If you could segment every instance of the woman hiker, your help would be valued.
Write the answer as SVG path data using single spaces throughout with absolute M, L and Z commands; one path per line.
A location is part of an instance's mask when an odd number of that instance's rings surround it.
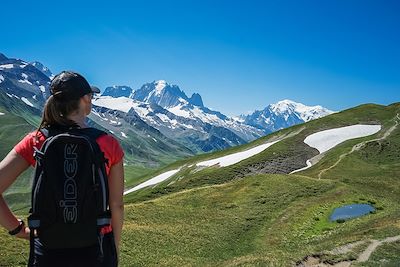
M 38 130 L 28 134 L 18 143 L 0 163 L 0 224 L 12 235 L 19 238 L 31 240 L 31 251 L 28 266 L 118 266 L 118 254 L 124 215 L 123 200 L 124 177 L 123 162 L 124 153 L 118 141 L 112 136 L 87 126 L 86 120 L 91 111 L 93 94 L 101 92 L 98 88 L 90 86 L 86 79 L 78 73 L 70 71 L 63 71 L 52 79 L 50 87 L 51 94 L 45 105 L 41 123 Z M 104 178 L 108 184 L 108 192 L 109 198 L 103 193 L 104 209 L 110 212 L 109 218 L 97 218 L 97 232 L 85 231 L 82 236 L 82 243 L 77 245 L 59 239 L 64 238 L 68 239 L 70 234 L 55 230 L 64 228 L 54 228 L 50 234 L 45 235 L 45 222 L 41 220 L 32 220 L 29 227 L 12 213 L 2 195 L 13 183 L 19 175 L 31 166 L 38 168 L 36 164 L 37 158 L 34 153 L 39 154 L 42 147 L 47 137 L 64 132 L 91 137 L 95 136 L 95 145 L 102 152 L 103 169 L 109 179 Z M 76 169 L 79 163 L 74 144 L 64 150 L 65 158 L 49 159 L 64 167 L 65 180 L 62 180 L 61 190 L 65 190 L 58 204 L 54 205 L 61 210 L 56 217 L 61 219 L 62 227 L 74 227 L 82 219 L 78 216 L 88 216 L 88 209 L 83 212 L 79 212 L 79 201 L 83 201 L 78 194 L 82 194 L 79 188 L 81 181 L 73 175 L 79 175 Z M 87 232 L 94 232 L 97 242 L 89 243 L 94 234 L 88 234 L 87 242 L 83 240 Z M 57 244 L 70 244 L 65 248 L 55 245 L 56 249 L 45 244 Z M 90 190 L 92 198 L 102 190 L 97 189 Z M 101 203 L 97 203 L 93 205 L 101 207 Z M 44 218 L 49 221 L 56 218 Z M 102 186 L 99 181 L 95 186 Z M 99 198 L 95 198 L 97 202 L 101 202 Z M 76 228 L 74 233 L 80 232 Z M 104 199 L 109 199 L 107 204 Z

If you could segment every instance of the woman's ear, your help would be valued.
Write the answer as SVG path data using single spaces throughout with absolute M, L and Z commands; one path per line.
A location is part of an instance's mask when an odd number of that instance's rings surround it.
M 84 95 L 82 98 L 81 98 L 86 105 L 89 105 L 91 102 L 91 95 L 89 94 Z
M 91 94 L 87 94 L 85 95 L 84 96 L 86 101 L 90 102 L 92 98 L 92 95 Z
M 88 115 L 90 113 L 92 106 L 91 99 L 91 95 L 89 94 L 84 95 L 81 99 L 81 105 L 83 105 L 85 110 L 86 115 Z

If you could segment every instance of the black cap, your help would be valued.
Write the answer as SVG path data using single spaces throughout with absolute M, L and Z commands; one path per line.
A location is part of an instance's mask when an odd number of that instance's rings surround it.
M 76 100 L 87 94 L 92 93 L 100 93 L 100 89 L 94 86 L 90 86 L 86 79 L 81 75 L 75 72 L 71 71 L 63 71 L 58 74 L 53 78 L 51 82 L 50 89 L 51 94 L 55 96 L 57 99 L 66 100 Z

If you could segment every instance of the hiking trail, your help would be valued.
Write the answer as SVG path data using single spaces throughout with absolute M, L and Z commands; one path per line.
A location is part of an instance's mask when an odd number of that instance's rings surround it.
M 360 241 L 353 243 L 347 244 L 336 248 L 326 253 L 326 254 L 335 255 L 345 254 L 353 251 L 355 248 L 368 242 L 370 242 L 369 246 L 365 250 L 359 254 L 357 259 L 353 261 L 347 260 L 342 261 L 332 264 L 328 263 L 321 259 L 321 256 L 308 256 L 302 261 L 296 264 L 296 267 L 348 267 L 352 265 L 352 263 L 358 263 L 367 262 L 372 254 L 377 248 L 383 244 L 387 243 L 391 243 L 395 242 L 400 241 L 400 235 L 396 236 L 388 237 L 382 240 L 370 240 Z
M 353 146 L 350 152 L 346 152 L 346 153 L 340 155 L 339 158 L 334 164 L 327 168 L 321 170 L 318 175 L 318 179 L 321 179 L 322 175 L 326 172 L 335 167 L 340 163 L 342 159 L 356 151 L 360 150 L 362 148 L 367 144 L 372 142 L 379 141 L 386 139 L 397 127 L 399 123 L 400 118 L 400 114 L 398 112 L 395 118 L 395 124 L 388 129 L 383 135 L 382 137 L 366 141 L 361 142 Z

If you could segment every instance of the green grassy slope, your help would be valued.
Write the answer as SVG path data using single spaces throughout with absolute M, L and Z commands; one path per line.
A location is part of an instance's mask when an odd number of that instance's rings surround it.
M 342 255 L 327 255 L 327 251 L 348 243 L 372 239 L 381 240 L 387 237 L 400 235 L 400 126 L 384 140 L 371 142 L 343 159 L 339 164 L 322 175 L 322 179 L 318 179 L 318 174 L 336 162 L 341 155 L 350 151 L 355 144 L 382 136 L 384 132 L 394 124 L 395 113 L 400 113 L 400 104 L 384 106 L 368 104 L 345 111 L 311 122 L 286 129 L 247 145 L 216 153 L 203 155 L 178 162 L 159 170 L 155 174 L 184 165 L 184 170 L 158 186 L 133 193 L 126 197 L 126 216 L 121 249 L 121 266 L 292 266 L 308 255 L 316 255 L 329 262 L 354 259 L 366 247 L 362 244 L 358 250 Z M 325 129 L 349 125 L 358 123 L 383 124 L 383 129 L 375 135 L 345 142 L 328 152 L 320 162 L 308 170 L 293 175 L 281 174 L 255 174 L 255 172 L 272 170 L 278 173 L 278 167 L 284 167 L 290 170 L 290 162 L 284 162 L 289 157 L 295 166 L 308 157 L 315 155 L 315 151 L 306 147 L 302 142 L 307 135 Z M 287 138 L 254 157 L 225 168 L 211 168 L 195 171 L 189 166 L 194 163 L 244 149 L 283 136 Z M 2 229 L 0 235 L 0 266 L 22 266 L 27 253 L 27 243 L 9 238 Z M 350 203 L 371 203 L 377 208 L 375 213 L 341 223 L 330 222 L 328 218 L 334 208 Z M 385 260 L 393 266 L 400 263 L 399 242 L 381 245 L 366 263 L 354 263 L 354 266 L 378 266 Z M 148 175 L 136 178 L 134 184 L 145 179 Z
M 333 184 L 329 181 L 319 182 L 311 179 L 295 178 L 279 175 L 259 175 L 229 183 L 192 189 L 138 204 L 131 204 L 126 206 L 126 222 L 123 240 L 122 254 L 124 255 L 122 262 L 124 266 L 147 265 L 155 265 L 159 264 L 176 266 L 191 265 L 209 265 L 220 266 L 249 258 L 257 260 L 261 258 L 273 262 L 278 262 L 281 249 L 296 251 L 298 246 L 287 246 L 279 240 L 280 236 L 276 232 L 272 238 L 269 228 L 285 216 L 285 212 L 289 206 L 296 210 L 302 210 L 301 205 L 306 205 L 311 199 L 315 201 L 319 194 L 333 194 L 334 190 Z
M 227 168 L 209 168 L 194 173 L 188 168 L 162 184 L 127 196 L 127 218 L 124 235 L 123 262 L 126 266 L 139 265 L 163 265 L 178 266 L 182 265 L 213 266 L 289 266 L 309 255 L 333 249 L 338 246 L 360 240 L 379 239 L 400 234 L 400 149 L 400 126 L 387 139 L 369 143 L 360 150 L 344 158 L 338 166 L 327 172 L 320 181 L 317 176 L 320 171 L 336 162 L 340 155 L 349 151 L 357 143 L 379 137 L 394 124 L 394 118 L 400 111 L 400 104 L 389 106 L 365 105 L 305 124 L 287 129 L 283 132 L 293 132 L 305 126 L 300 133 L 277 144 L 256 156 Z M 347 141 L 332 150 L 314 167 L 297 175 L 275 175 L 271 174 L 242 176 L 236 174 L 247 171 L 248 166 L 258 162 L 267 162 L 277 155 L 285 156 L 304 148 L 301 142 L 308 134 L 318 131 L 357 123 L 383 124 L 382 131 L 373 136 Z M 335 207 L 350 203 L 372 203 L 377 209 L 376 213 L 341 223 L 331 222 L 327 219 Z M 400 263 L 397 243 L 380 247 L 375 257 L 386 255 L 391 262 Z M 321 255 L 322 259 L 333 262 L 346 259 L 354 260 L 354 253 L 338 256 Z M 214 153 L 171 165 L 168 169 L 209 158 L 218 157 Z M 256 143 L 272 140 L 273 136 L 267 136 Z M 283 135 L 282 131 L 273 135 Z
M 2 107 L 0 107 L 0 111 L 6 115 L 0 115 L 0 158 L 3 159 L 15 145 L 18 141 L 24 137 L 27 132 L 34 130 L 33 126 L 20 117 L 10 113 Z M 30 200 L 29 196 L 30 192 L 30 178 L 32 175 L 32 170 L 28 170 L 19 177 L 16 181 L 7 191 L 5 195 L 5 198 L 10 205 L 12 209 L 19 209 L 27 206 Z
M 260 173 L 289 173 L 293 170 L 298 169 L 304 166 L 306 160 L 318 154 L 317 150 L 309 147 L 303 143 L 305 137 L 315 132 L 331 128 L 340 127 L 359 123 L 368 124 L 374 124 L 381 123 L 384 127 L 389 127 L 393 124 L 392 120 L 395 115 L 396 106 L 388 107 L 377 105 L 367 104 L 307 123 L 288 128 L 264 137 L 243 146 L 233 148 L 215 153 L 196 156 L 188 159 L 179 161 L 146 176 L 146 179 L 163 172 L 183 166 L 182 172 L 176 174 L 173 178 L 168 180 L 154 188 L 148 188 L 127 196 L 126 198 L 127 202 L 141 201 L 146 199 L 150 199 L 165 194 L 199 186 L 224 183 L 235 179 L 239 179 L 249 175 Z M 189 167 L 192 165 L 203 160 L 215 158 L 250 148 L 263 143 L 278 139 L 284 139 L 275 145 L 251 158 L 242 161 L 237 164 L 223 168 L 208 168 L 198 171 L 193 171 L 194 167 Z M 354 141 L 347 141 L 343 145 L 349 144 Z

